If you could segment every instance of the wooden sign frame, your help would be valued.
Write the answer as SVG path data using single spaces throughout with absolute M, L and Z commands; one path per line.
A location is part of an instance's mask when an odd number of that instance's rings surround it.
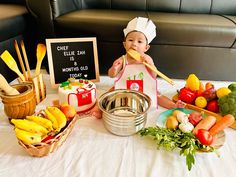
M 99 70 L 98 57 L 97 46 L 97 42 L 95 37 L 91 37 L 89 38 L 60 38 L 46 39 L 46 43 L 48 60 L 49 69 L 50 75 L 50 79 L 52 87 L 56 87 L 62 82 L 67 81 L 65 80 L 61 80 L 61 82 L 57 83 L 56 84 L 56 79 L 55 66 L 59 67 L 58 66 L 56 62 L 56 60 L 63 60 L 65 59 L 65 62 L 69 62 L 67 61 L 66 60 L 67 58 L 63 56 L 61 58 L 57 58 L 55 61 L 53 58 L 52 49 L 52 45 L 55 44 L 61 45 L 65 48 L 65 47 L 69 48 L 69 44 L 68 46 L 63 46 L 63 45 L 67 44 L 74 43 L 78 44 L 78 48 L 80 47 L 79 44 L 87 42 L 91 42 L 92 43 L 93 57 L 94 67 L 95 71 L 92 71 L 95 73 L 94 78 L 90 79 L 92 82 L 99 82 Z M 61 73 L 56 73 L 58 74 L 62 74 L 63 72 Z M 86 52 L 85 50 L 84 53 Z

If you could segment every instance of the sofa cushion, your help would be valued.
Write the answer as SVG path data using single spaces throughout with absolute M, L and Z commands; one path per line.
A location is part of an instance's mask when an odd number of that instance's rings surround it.
M 6 4 L 1 4 L 0 7 L 0 22 L 1 20 L 0 27 L 0 34 L 4 34 L 5 35 L 0 35 L 0 41 L 3 41 L 11 38 L 20 34 L 24 31 L 25 27 L 25 23 L 24 16 L 27 12 L 27 9 L 23 6 L 19 5 L 15 5 L 11 4 L 12 5 Z
M 230 20 L 236 25 L 236 16 L 224 16 L 224 17 L 229 19 Z M 236 48 L 236 39 L 235 39 L 234 43 L 232 47 L 232 48 Z
M 67 36 L 81 36 L 81 34 L 88 37 L 95 36 L 100 40 L 107 42 L 122 42 L 124 37 L 123 30 L 126 26 L 128 22 L 131 19 L 137 16 L 146 16 L 144 11 L 131 11 L 113 10 L 91 9 L 80 10 L 65 14 L 55 19 L 55 29 L 58 34 L 63 34 Z
M 123 29 L 127 24 L 128 21 L 136 16 L 150 17 L 157 26 L 157 37 L 153 40 L 152 44 L 159 44 L 182 45 L 196 46 L 219 47 L 232 47 L 236 38 L 236 25 L 230 20 L 222 16 L 217 15 L 199 14 L 189 14 L 167 13 L 155 12 L 133 11 L 94 9 L 85 9 L 76 11 L 60 16 L 55 19 L 55 28 L 58 34 L 59 33 L 73 36 L 82 34 L 85 36 L 96 36 L 100 40 L 111 42 L 121 42 L 123 39 Z
M 152 43 L 159 44 L 182 45 L 195 46 L 218 47 L 231 47 L 234 42 L 236 38 L 236 25 L 230 20 L 222 16 L 217 15 L 197 14 L 186 14 L 168 13 L 148 12 L 148 16 L 152 19 L 157 26 L 157 36 Z

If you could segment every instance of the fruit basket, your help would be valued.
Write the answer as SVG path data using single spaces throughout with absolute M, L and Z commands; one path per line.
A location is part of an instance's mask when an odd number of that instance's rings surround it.
M 25 144 L 20 140 L 18 140 L 18 143 L 24 148 L 26 152 L 32 156 L 37 157 L 47 156 L 48 154 L 53 152 L 59 148 L 65 141 L 72 130 L 76 121 L 76 117 L 74 117 L 69 123 L 65 129 L 61 132 L 58 134 L 53 138 L 45 142 L 41 142 L 41 143 L 35 145 Z
M 45 110 L 41 110 L 37 113 L 31 116 L 28 116 L 24 119 L 12 119 L 11 122 L 16 126 L 14 128 L 19 145 L 20 145 L 24 148 L 26 152 L 32 156 L 37 157 L 47 156 L 49 153 L 53 152 L 59 148 L 65 141 L 72 130 L 76 122 L 77 115 L 75 111 L 71 117 L 67 117 L 62 110 L 56 107 L 52 107 L 48 106 Z M 56 124 L 58 126 L 55 128 Z

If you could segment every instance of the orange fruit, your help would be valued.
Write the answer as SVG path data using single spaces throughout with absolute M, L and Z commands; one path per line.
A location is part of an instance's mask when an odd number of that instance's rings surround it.
M 195 104 L 197 107 L 204 108 L 207 106 L 207 101 L 205 97 L 201 96 L 197 97 L 195 100 Z

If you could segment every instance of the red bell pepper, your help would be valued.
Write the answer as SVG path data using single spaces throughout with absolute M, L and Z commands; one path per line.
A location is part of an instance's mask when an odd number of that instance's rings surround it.
M 190 90 L 189 88 L 184 87 L 180 89 L 178 97 L 179 99 L 180 100 L 186 103 L 190 103 L 189 104 L 193 103 L 193 102 L 195 99 L 197 95 L 196 92 Z

